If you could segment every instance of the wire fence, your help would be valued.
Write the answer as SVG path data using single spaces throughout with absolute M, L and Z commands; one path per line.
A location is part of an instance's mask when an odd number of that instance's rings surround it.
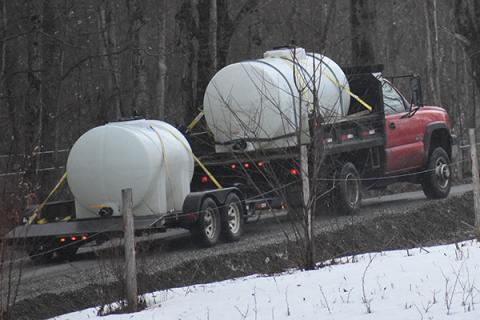
M 52 254 L 60 250 L 62 250 L 71 246 L 78 246 L 83 243 L 92 241 L 100 235 L 113 232 L 113 230 L 106 228 L 103 230 L 95 233 L 91 235 L 89 235 L 88 240 L 79 240 L 57 247 L 51 249 L 37 254 L 33 254 L 26 257 L 4 262 L 0 264 L 0 268 L 7 264 L 17 263 L 43 256 Z M 428 169 L 409 173 L 387 176 L 363 178 L 357 179 L 360 181 L 370 181 L 388 179 L 396 179 L 418 175 L 423 175 L 427 173 L 435 171 L 437 169 Z M 268 195 L 277 193 L 289 186 L 300 182 L 300 180 L 294 181 L 275 187 L 273 187 L 269 190 L 251 197 L 245 199 L 246 202 L 264 198 Z M 202 212 L 199 210 L 194 212 L 182 213 L 176 213 L 176 217 L 181 218 L 193 214 L 198 214 Z M 335 190 L 335 188 L 330 188 L 330 189 L 317 196 L 315 200 L 318 200 L 326 196 Z M 451 166 L 470 162 L 470 159 L 465 159 L 459 160 L 450 163 Z M 347 180 L 332 178 L 317 178 L 318 181 L 343 181 Z M 45 171 L 52 170 L 57 170 L 65 167 L 60 167 L 56 168 L 44 168 Z M 466 149 L 470 148 L 470 145 L 463 145 L 458 147 L 461 149 Z M 218 207 L 219 211 L 229 205 L 227 204 Z M 147 231 L 151 230 L 155 227 L 150 227 L 143 230 Z M 480 145 L 480 143 L 476 143 L 476 145 Z M 161 214 L 158 218 L 162 218 Z M 66 153 L 68 150 L 64 150 Z M 48 154 L 50 152 L 44 152 Z

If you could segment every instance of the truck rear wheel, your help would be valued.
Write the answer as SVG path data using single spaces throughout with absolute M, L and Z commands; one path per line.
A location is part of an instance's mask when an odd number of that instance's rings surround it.
M 220 235 L 221 227 L 221 221 L 219 210 L 215 201 L 211 198 L 207 198 L 203 200 L 200 211 L 199 219 L 196 224 L 192 229 L 192 233 L 196 242 L 203 247 L 210 247 L 215 245 L 218 241 Z
M 359 208 L 361 203 L 361 184 L 360 177 L 356 168 L 354 164 L 350 162 L 345 162 L 341 168 L 336 177 L 335 200 L 337 212 L 343 214 L 352 214 L 356 212 Z
M 222 214 L 221 218 L 222 220 L 222 236 L 226 241 L 231 242 L 239 240 L 243 232 L 244 213 L 242 204 L 240 199 L 235 193 L 230 193 L 227 197 L 224 205 L 221 210 Z
M 428 161 L 427 170 L 422 179 L 422 188 L 428 199 L 437 199 L 446 198 L 450 191 L 451 185 L 451 181 L 450 177 L 451 173 L 449 168 L 450 160 L 446 151 L 441 147 L 436 147 L 431 154 Z

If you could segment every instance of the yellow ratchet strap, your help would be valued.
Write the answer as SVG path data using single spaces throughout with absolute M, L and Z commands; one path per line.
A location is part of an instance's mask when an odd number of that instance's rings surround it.
M 42 203 L 36 208 L 34 212 L 29 218 L 27 224 L 31 225 L 34 221 L 39 215 L 43 209 L 50 198 L 58 189 L 63 183 L 67 176 L 67 175 L 66 171 L 56 184 Z
M 182 144 L 185 149 L 191 154 L 193 158 L 196 162 L 202 169 L 216 186 L 219 190 L 223 188 L 216 178 L 213 175 L 193 153 L 189 147 L 180 139 L 172 132 L 168 129 L 164 128 L 169 133 L 178 141 Z M 152 130 L 156 131 L 155 129 Z
M 194 128 L 202 118 L 204 115 L 204 111 L 201 111 L 192 121 L 187 127 L 186 129 L 186 133 L 187 133 L 193 130 Z
M 371 111 L 373 110 L 372 106 L 371 106 L 366 102 L 362 99 L 352 92 L 347 88 L 339 83 L 338 82 L 338 81 L 326 73 L 322 71 L 322 75 L 323 75 L 335 85 L 342 90 L 343 90 L 358 102 L 364 107 L 368 110 Z

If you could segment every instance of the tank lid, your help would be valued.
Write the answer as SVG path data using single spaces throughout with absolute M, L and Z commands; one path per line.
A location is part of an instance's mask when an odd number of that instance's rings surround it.
M 302 59 L 306 58 L 306 53 L 304 48 L 298 47 L 277 47 L 279 48 L 275 48 L 272 50 L 266 51 L 264 54 L 264 58 L 281 58 L 292 59 L 295 55 L 296 59 Z

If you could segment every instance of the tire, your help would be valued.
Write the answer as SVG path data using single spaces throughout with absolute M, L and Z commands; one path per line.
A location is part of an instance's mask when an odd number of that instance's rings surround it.
M 361 190 L 361 183 L 359 174 L 354 164 L 350 162 L 345 162 L 336 176 L 335 201 L 334 200 L 337 213 L 349 215 L 353 214 L 360 208 L 362 195 Z
M 64 261 L 69 261 L 73 260 L 78 250 L 78 246 L 74 245 L 71 245 L 63 248 L 59 248 L 56 252 L 57 257 L 61 260 Z
M 244 211 L 240 198 L 234 193 L 230 193 L 227 197 L 224 205 L 221 210 L 221 222 L 222 224 L 221 229 L 222 233 L 222 237 L 225 241 L 230 242 L 238 241 L 243 233 Z
M 427 198 L 432 199 L 440 199 L 448 197 L 451 187 L 451 172 L 449 167 L 450 161 L 448 154 L 443 148 L 437 146 L 430 155 L 427 165 L 427 171 L 422 178 L 422 182 L 421 183 L 423 191 Z
M 30 245 L 28 249 L 28 254 L 32 262 L 36 264 L 44 264 L 49 262 L 53 256 L 53 247 L 47 243 L 35 243 L 37 244 Z
M 203 247 L 210 247 L 215 245 L 218 241 L 220 236 L 221 228 L 221 219 L 220 215 L 219 210 L 215 201 L 211 198 L 207 198 L 203 200 L 200 211 L 199 219 L 195 225 L 192 230 L 192 234 L 196 243 Z
M 297 210 L 301 210 L 303 207 L 303 201 L 302 186 L 301 182 L 296 182 L 288 185 L 285 190 L 285 200 L 289 209 Z

